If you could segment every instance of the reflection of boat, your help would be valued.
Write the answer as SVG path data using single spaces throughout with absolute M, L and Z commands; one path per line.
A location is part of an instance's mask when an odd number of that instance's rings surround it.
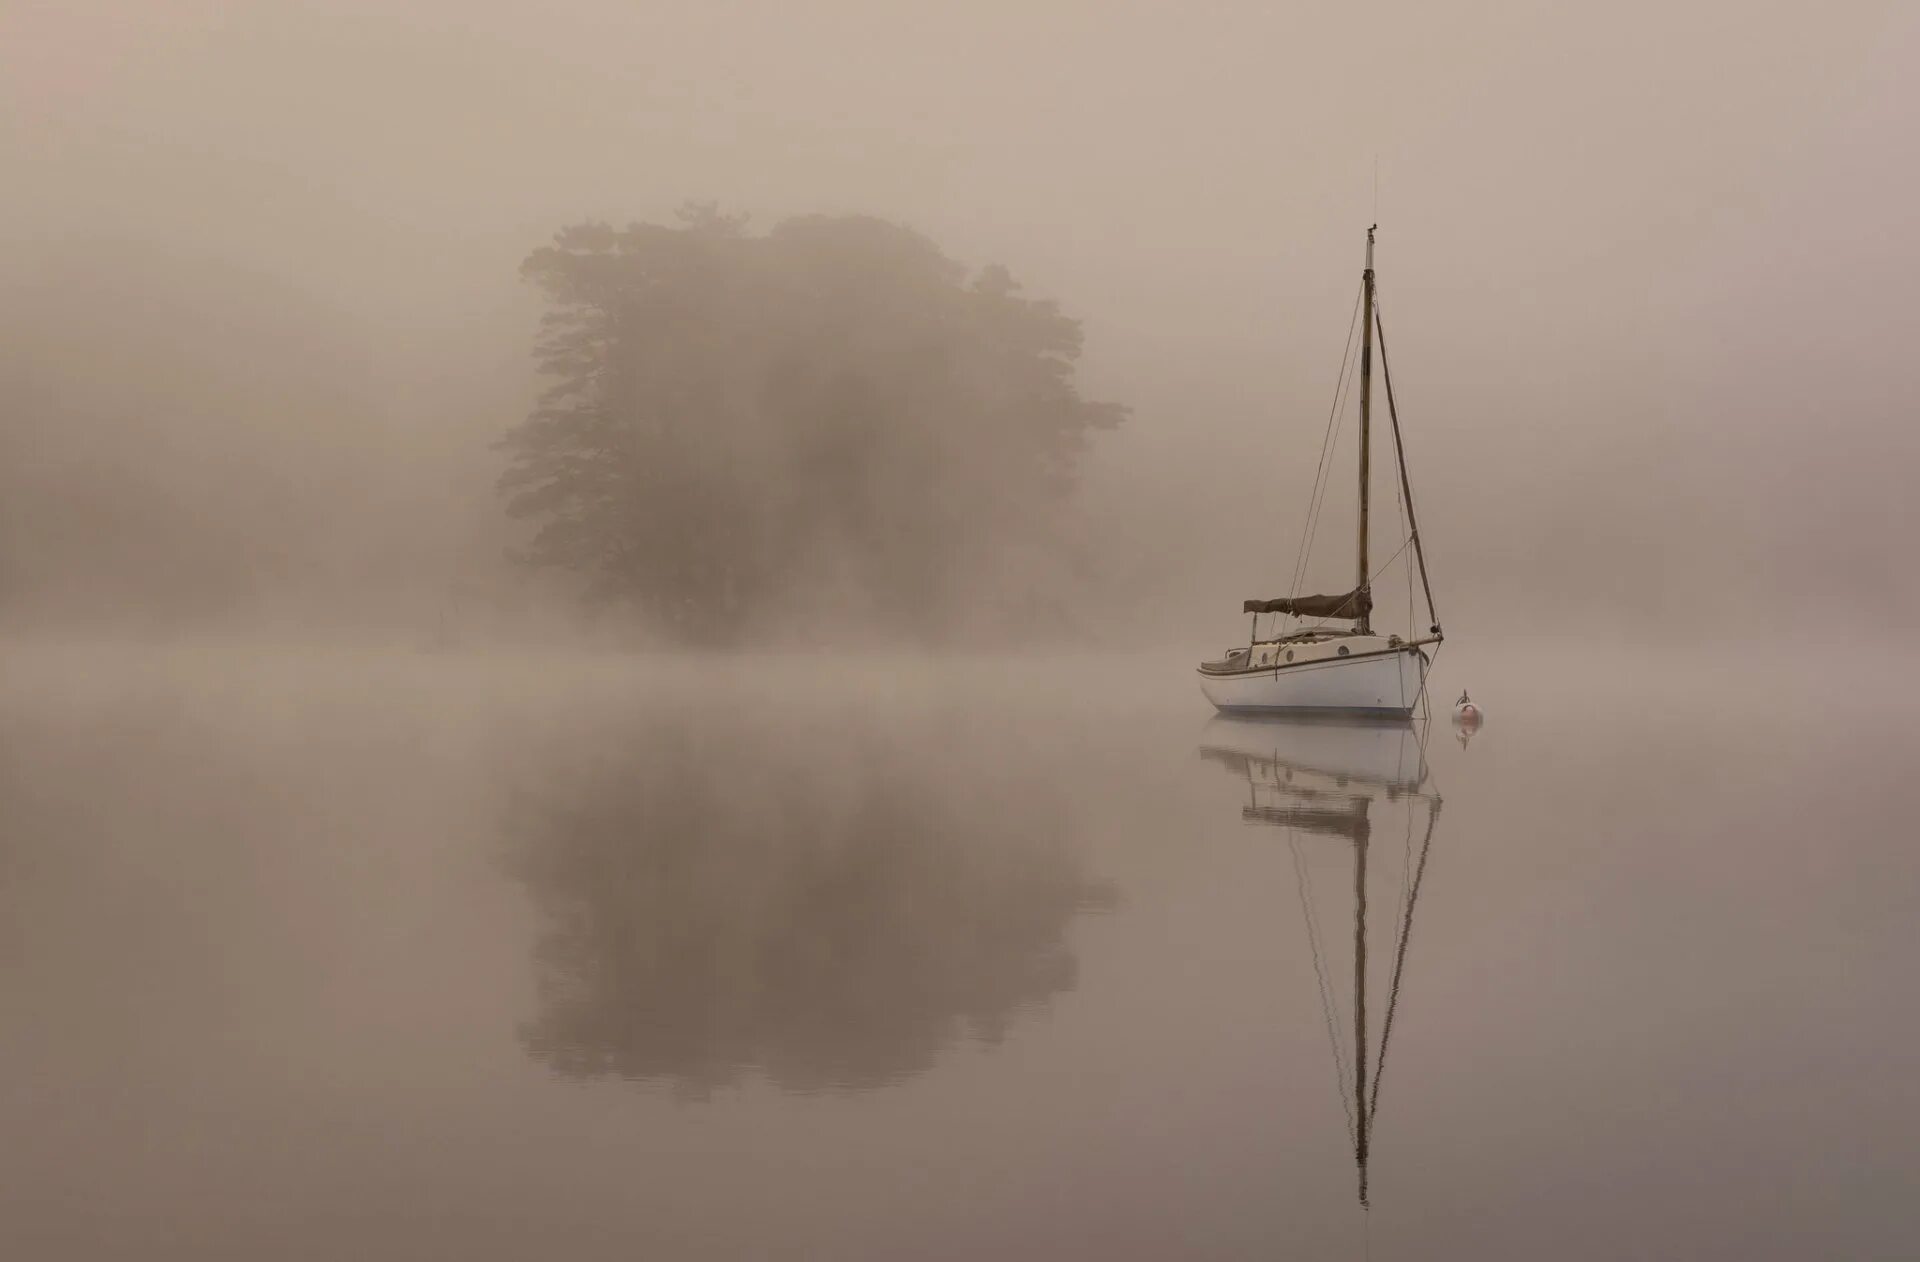
M 1384 787 L 1395 793 L 1414 790 L 1425 782 L 1427 773 L 1420 727 L 1410 720 L 1339 718 L 1310 719 L 1260 718 L 1218 716 L 1206 723 L 1201 750 L 1204 758 L 1245 770 L 1251 779 L 1271 778 L 1278 786 L 1303 776 L 1324 777 L 1341 784 L 1358 781 Z
M 1408 722 L 1317 722 L 1271 719 L 1214 719 L 1205 729 L 1200 754 L 1245 777 L 1248 797 L 1242 808 L 1243 821 L 1285 829 L 1292 850 L 1302 909 L 1357 1170 L 1360 1203 L 1369 1205 L 1369 1163 L 1386 1054 L 1403 982 L 1414 911 L 1442 801 L 1428 783 L 1423 744 L 1427 725 Z M 1377 1028 L 1377 1047 L 1370 1052 L 1369 991 L 1370 949 L 1369 910 L 1371 887 L 1384 874 L 1369 869 L 1373 844 L 1384 839 L 1396 815 L 1404 821 L 1404 873 L 1386 954 L 1386 1004 Z M 1325 939 L 1313 890 L 1313 871 L 1328 864 L 1351 871 L 1354 916 L 1351 1013 L 1343 1020 L 1338 1015 L 1336 945 Z
M 1351 591 L 1330 595 L 1298 595 L 1324 494 L 1332 447 L 1353 348 L 1352 330 L 1309 505 L 1307 527 L 1294 568 L 1292 592 L 1285 598 L 1244 601 L 1242 611 L 1252 615 L 1250 644 L 1199 666 L 1202 692 L 1222 712 L 1318 712 L 1410 715 L 1423 694 L 1429 661 L 1424 646 L 1440 644 L 1443 637 L 1434 608 L 1424 553 L 1417 528 L 1376 296 L 1373 262 L 1374 230 L 1370 227 L 1356 323 L 1360 331 L 1356 585 Z M 1376 330 L 1379 335 L 1381 370 L 1391 419 L 1398 478 L 1396 489 L 1407 532 L 1405 540 L 1379 568 L 1382 572 L 1410 547 L 1418 566 L 1428 615 L 1425 636 L 1376 634 L 1371 621 L 1375 606 L 1372 584 L 1381 574 L 1370 568 L 1371 428 L 1372 361 Z M 1290 630 L 1275 628 L 1266 639 L 1259 634 L 1262 613 L 1301 620 Z

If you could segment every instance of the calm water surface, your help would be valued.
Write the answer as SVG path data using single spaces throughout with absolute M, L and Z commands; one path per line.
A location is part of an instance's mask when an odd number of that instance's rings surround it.
M 197 648 L 15 651 L 0 687 L 0 1255 L 9 1258 L 1400 1258 L 1892 1259 L 1919 1256 L 1912 966 L 1920 871 L 1911 806 L 1915 746 L 1904 697 L 1841 708 L 1820 679 L 1679 670 L 1662 680 L 1606 669 L 1584 684 L 1490 653 L 1437 679 L 1471 683 L 1493 719 L 1464 747 L 1451 730 L 1211 721 L 1182 661 L 650 663 Z

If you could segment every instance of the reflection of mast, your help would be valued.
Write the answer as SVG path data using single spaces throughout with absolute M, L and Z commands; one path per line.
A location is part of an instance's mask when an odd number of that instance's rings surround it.
M 1356 842 L 1355 1001 L 1356 1048 L 1355 1124 L 1355 1154 L 1358 1171 L 1358 1196 L 1363 1207 L 1368 1205 L 1368 1168 L 1372 1136 L 1385 1060 L 1405 967 L 1413 913 L 1424 873 L 1442 800 L 1436 794 L 1427 798 L 1429 804 L 1425 831 L 1397 931 L 1393 966 L 1370 1094 L 1366 1085 L 1365 938 L 1368 838 L 1364 835 Z
M 1369 1165 L 1384 1065 L 1404 975 L 1413 913 L 1424 875 L 1441 804 L 1440 795 L 1427 787 L 1423 745 L 1426 730 L 1409 723 L 1324 724 L 1296 721 L 1218 719 L 1208 725 L 1202 756 L 1246 775 L 1251 799 L 1242 809 L 1242 820 L 1286 829 L 1293 852 L 1302 908 L 1357 1169 L 1359 1203 L 1369 1206 Z M 1391 970 L 1377 1048 L 1370 1048 L 1368 1012 L 1368 883 L 1372 830 L 1371 807 L 1380 800 L 1426 803 L 1426 819 L 1416 858 L 1411 847 L 1412 816 L 1408 817 L 1410 877 L 1396 926 Z M 1351 846 L 1354 868 L 1353 1050 L 1349 1059 L 1340 1048 L 1333 983 L 1326 964 L 1301 844 L 1302 834 L 1335 837 Z
M 1366 966 L 1366 880 L 1369 837 L 1364 833 L 1356 842 L 1355 881 L 1355 1044 L 1355 1097 L 1356 1111 L 1355 1153 L 1359 1176 L 1359 1200 L 1364 1207 L 1368 1200 L 1368 1165 L 1372 1120 L 1367 1106 L 1366 1073 L 1367 1032 L 1365 998 Z

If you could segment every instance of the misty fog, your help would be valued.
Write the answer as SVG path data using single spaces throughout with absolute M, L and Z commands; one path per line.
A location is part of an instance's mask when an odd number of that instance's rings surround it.
M 1267 594 L 1290 571 L 1368 223 L 1380 222 L 1380 290 L 1426 537 L 1453 636 L 1542 628 L 1629 633 L 1654 620 L 1708 633 L 1803 615 L 1858 633 L 1911 627 L 1919 607 L 1902 547 L 1913 534 L 1913 359 L 1904 352 L 1916 189 L 1900 154 L 1920 121 L 1908 88 L 1920 29 L 1903 7 L 1614 6 L 1577 15 L 1494 6 L 1344 10 L 987 5 L 940 13 L 884 4 L 433 6 L 184 2 L 113 11 L 29 4 L 0 16 L 8 193 L 0 213 L 4 616 L 11 627 L 141 634 L 221 627 L 392 639 L 549 634 L 581 625 L 577 593 L 510 560 L 529 532 L 505 513 L 498 441 L 533 408 L 539 295 L 519 264 L 569 224 L 671 223 L 676 207 L 705 200 L 763 232 L 798 215 L 862 215 L 910 228 L 969 271 L 998 265 L 1082 327 L 1078 392 L 1131 410 L 1079 460 L 1066 561 L 950 576 L 948 596 L 969 608 L 1021 602 L 1043 584 L 1070 610 L 1044 637 L 1206 648 L 1238 632 L 1238 600 Z M 771 494 L 803 474 L 772 461 L 759 470 Z M 873 632 L 850 608 L 841 639 Z
M 116 5 L 0 0 L 0 1132 L 0 1259 L 761 1259 L 1731 1258 L 1914 1257 L 1911 961 L 1920 909 L 1908 779 L 1914 682 L 1891 669 L 1920 620 L 1916 319 L 1920 10 L 1910 3 L 1314 4 L 835 0 L 160 0 Z M 1377 224 L 1369 559 L 1356 567 L 1358 297 Z M 1378 629 L 1248 644 L 1247 600 L 1338 616 L 1365 592 Z M 1426 558 L 1445 655 L 1416 596 L 1415 554 Z M 1423 546 L 1411 552 L 1395 418 Z

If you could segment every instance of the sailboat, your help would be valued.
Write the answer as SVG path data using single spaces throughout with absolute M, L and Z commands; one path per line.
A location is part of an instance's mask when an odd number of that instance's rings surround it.
M 1377 300 L 1373 266 L 1376 224 L 1368 230 L 1360 309 L 1359 416 L 1356 583 L 1346 593 L 1245 600 L 1242 611 L 1253 616 L 1250 642 L 1198 667 L 1202 693 L 1222 712 L 1356 713 L 1392 717 L 1409 717 L 1423 696 L 1430 659 L 1426 649 L 1443 641 L 1417 526 Z M 1372 360 L 1377 335 L 1408 537 L 1399 550 L 1411 549 L 1419 571 L 1430 625 L 1425 636 L 1378 635 L 1372 626 L 1374 573 L 1370 568 Z M 1313 534 L 1323 487 L 1317 477 L 1294 583 L 1295 590 Z M 1275 629 L 1262 639 L 1259 622 L 1263 614 L 1300 620 L 1292 630 Z M 1347 380 L 1344 362 L 1335 413 Z M 1327 452 L 1323 449 L 1321 469 L 1327 468 Z M 1336 430 L 1329 423 L 1328 443 Z
M 1284 829 L 1293 853 L 1296 878 L 1357 1175 L 1359 1204 L 1370 1208 L 1370 1166 L 1381 1084 L 1405 974 L 1415 907 L 1426 870 L 1441 806 L 1441 797 L 1428 783 L 1422 727 L 1406 721 L 1252 719 L 1219 717 L 1207 724 L 1200 755 L 1246 778 L 1247 794 L 1241 818 L 1248 823 Z M 1369 1013 L 1370 870 L 1375 835 L 1388 805 L 1404 807 L 1405 837 L 1390 849 L 1402 852 L 1407 866 L 1386 967 L 1386 1002 L 1376 1031 Z M 1337 1019 L 1337 982 L 1311 888 L 1313 866 L 1343 860 L 1351 866 L 1354 909 L 1351 1012 L 1347 1020 Z M 1316 840 L 1339 846 L 1340 855 L 1309 853 Z

